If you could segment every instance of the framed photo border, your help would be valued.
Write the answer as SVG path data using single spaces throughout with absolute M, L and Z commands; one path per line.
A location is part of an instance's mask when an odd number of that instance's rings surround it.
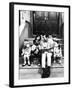
M 45 4 L 31 3 L 26 3 L 14 2 L 10 2 L 9 5 L 9 87 L 13 87 L 11 88 L 16 87 L 28 87 L 37 86 L 41 86 L 54 85 L 59 85 L 66 84 L 70 84 L 70 6 L 68 5 L 57 5 L 53 4 L 55 5 L 51 4 Z M 14 5 L 26 5 L 39 6 L 43 6 L 47 7 L 45 6 L 49 7 L 47 6 L 52 7 L 59 7 L 68 8 L 69 10 L 69 29 L 68 33 L 69 37 L 69 48 L 68 46 L 69 52 L 69 73 L 68 82 L 63 83 L 65 82 L 59 83 L 55 83 L 41 84 L 27 85 L 14 86 Z

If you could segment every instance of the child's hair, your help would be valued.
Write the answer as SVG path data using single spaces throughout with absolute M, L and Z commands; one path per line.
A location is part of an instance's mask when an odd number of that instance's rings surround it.
M 48 35 L 46 33 L 46 38 L 48 38 Z
M 59 50 L 60 49 L 60 45 L 58 45 Z

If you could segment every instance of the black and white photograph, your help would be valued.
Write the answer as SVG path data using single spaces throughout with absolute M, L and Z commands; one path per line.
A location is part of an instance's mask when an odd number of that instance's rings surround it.
M 30 11 L 20 10 L 19 13 L 19 34 L 20 32 L 19 37 L 19 78 L 21 79 L 42 78 L 46 78 L 59 77 L 63 77 L 64 75 L 64 13 L 62 12 L 55 12 L 39 11 Z
M 25 85 L 34 85 L 52 84 L 65 83 L 69 83 L 69 66 L 70 62 L 69 57 L 69 22 L 69 6 L 61 6 L 39 5 L 40 4 L 36 5 L 30 4 L 32 5 L 23 4 L 15 3 L 17 4 L 12 3 L 11 5 L 13 6 L 13 10 L 11 9 L 12 10 L 11 14 L 13 13 L 14 17 L 11 15 L 13 18 L 13 21 L 11 18 L 13 25 L 11 25 L 11 26 L 14 31 L 13 34 L 14 32 L 14 59 L 12 68 L 14 69 L 13 74 L 13 79 L 12 77 L 14 84 L 12 85 L 16 86 Z

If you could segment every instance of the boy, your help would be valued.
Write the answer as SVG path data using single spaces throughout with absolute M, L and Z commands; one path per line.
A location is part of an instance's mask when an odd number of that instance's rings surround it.
M 29 59 L 31 51 L 31 47 L 30 47 L 29 43 L 27 43 L 25 48 L 22 49 L 22 53 L 21 56 L 22 54 L 24 58 L 24 62 L 22 66 L 26 66 L 24 65 L 28 64 L 29 67 L 30 65 L 30 57 Z M 26 59 L 27 59 L 27 60 L 26 61 Z M 27 62 L 27 61 L 28 61 L 29 62 Z
M 54 48 L 54 62 L 57 62 L 61 64 L 62 52 L 60 45 L 56 44 Z
M 45 39 L 41 44 L 42 54 L 42 69 L 43 71 L 42 78 L 45 78 L 50 76 L 50 72 L 51 60 L 52 53 L 50 52 L 50 48 L 48 47 L 48 43 Z M 47 61 L 46 62 L 46 60 L 47 60 Z

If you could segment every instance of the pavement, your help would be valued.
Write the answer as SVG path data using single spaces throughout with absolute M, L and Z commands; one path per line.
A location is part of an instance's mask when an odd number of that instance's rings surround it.
M 20 64 L 19 67 L 19 79 L 36 79 L 41 78 L 42 71 L 41 66 L 33 64 L 30 65 L 32 66 L 25 65 L 27 66 L 22 67 L 22 64 Z M 49 78 L 58 77 L 63 77 L 64 75 L 64 59 L 63 59 L 61 64 L 57 63 L 53 63 L 51 67 L 51 73 Z

